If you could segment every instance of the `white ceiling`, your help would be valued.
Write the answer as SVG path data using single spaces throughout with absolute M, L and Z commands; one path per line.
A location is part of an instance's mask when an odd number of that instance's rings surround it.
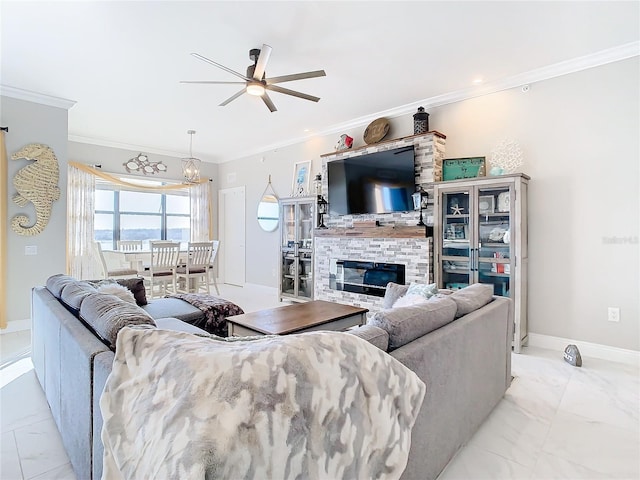
M 198 131 L 193 140 L 193 154 L 206 161 L 219 162 L 269 150 L 311 135 L 333 131 L 382 116 L 413 112 L 418 104 L 433 105 L 462 91 L 467 95 L 537 78 L 544 72 L 554 72 L 549 66 L 587 56 L 638 54 L 640 2 L 634 1 L 510 2 L 462 1 L 364 2 L 272 2 L 103 1 L 41 2 L 3 0 L 0 5 L 2 52 L 0 85 L 77 101 L 69 112 L 69 134 L 71 140 L 179 156 L 189 153 L 189 128 Z M 238 91 L 238 85 L 184 85 L 179 80 L 237 81 L 233 75 L 189 56 L 194 51 L 243 74 L 250 63 L 248 51 L 265 43 L 274 47 L 267 68 L 267 77 L 323 69 L 328 76 L 286 83 L 282 86 L 321 97 L 319 104 L 277 93 L 270 94 L 279 111 L 270 113 L 260 99 L 245 94 L 225 107 L 217 105 Z M 482 77 L 484 85 L 474 87 L 473 80 Z

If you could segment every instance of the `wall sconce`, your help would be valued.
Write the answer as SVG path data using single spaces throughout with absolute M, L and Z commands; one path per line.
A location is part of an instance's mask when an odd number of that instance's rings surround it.
M 414 210 L 420 210 L 419 223 L 418 221 L 417 226 L 427 226 L 423 221 L 423 215 L 422 210 L 427 207 L 428 197 L 428 193 L 423 190 L 422 186 L 418 186 L 417 190 L 413 195 L 412 193 L 412 198 L 414 206 Z
M 187 132 L 190 136 L 190 141 L 189 158 L 182 158 L 182 163 L 183 177 L 187 183 L 195 183 L 199 182 L 200 178 L 200 170 L 201 160 L 193 157 L 192 150 L 192 143 L 193 135 L 197 132 L 193 130 L 188 130 Z

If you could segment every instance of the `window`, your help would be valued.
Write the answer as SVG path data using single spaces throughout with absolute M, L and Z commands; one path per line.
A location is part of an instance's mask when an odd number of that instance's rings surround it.
M 98 181 L 96 185 L 95 200 L 95 240 L 101 243 L 102 247 L 106 249 L 116 249 L 118 240 L 142 240 L 146 242 L 153 240 L 168 240 L 186 242 L 190 241 L 190 199 L 187 191 L 175 190 L 154 192 L 133 189 Z M 144 181 L 145 185 L 163 185 L 159 182 Z

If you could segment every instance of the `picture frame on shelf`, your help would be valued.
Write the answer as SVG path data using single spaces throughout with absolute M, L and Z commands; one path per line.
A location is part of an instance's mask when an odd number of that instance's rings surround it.
M 498 196 L 497 211 L 500 212 L 509 212 L 510 210 L 510 191 L 506 191 L 501 193 Z
M 493 195 L 488 195 L 484 196 L 479 196 L 478 208 L 480 214 L 490 214 L 495 213 L 495 199 Z
M 448 224 L 445 233 L 445 240 L 464 240 L 468 239 L 468 224 L 454 223 L 456 224 Z
M 294 163 L 294 168 L 292 184 L 292 191 L 291 195 L 292 197 L 309 195 L 310 179 L 311 161 L 302 161 Z

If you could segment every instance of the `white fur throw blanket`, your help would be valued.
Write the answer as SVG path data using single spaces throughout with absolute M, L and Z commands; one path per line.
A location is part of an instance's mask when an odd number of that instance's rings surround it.
M 209 337 L 142 326 L 126 327 L 119 332 L 114 363 L 100 402 L 104 422 L 102 436 L 104 446 L 103 479 L 260 479 L 398 479 L 405 468 L 410 447 L 411 432 L 425 394 L 425 385 L 412 371 L 381 350 L 356 336 L 338 332 L 316 332 L 296 335 L 245 339 Z

